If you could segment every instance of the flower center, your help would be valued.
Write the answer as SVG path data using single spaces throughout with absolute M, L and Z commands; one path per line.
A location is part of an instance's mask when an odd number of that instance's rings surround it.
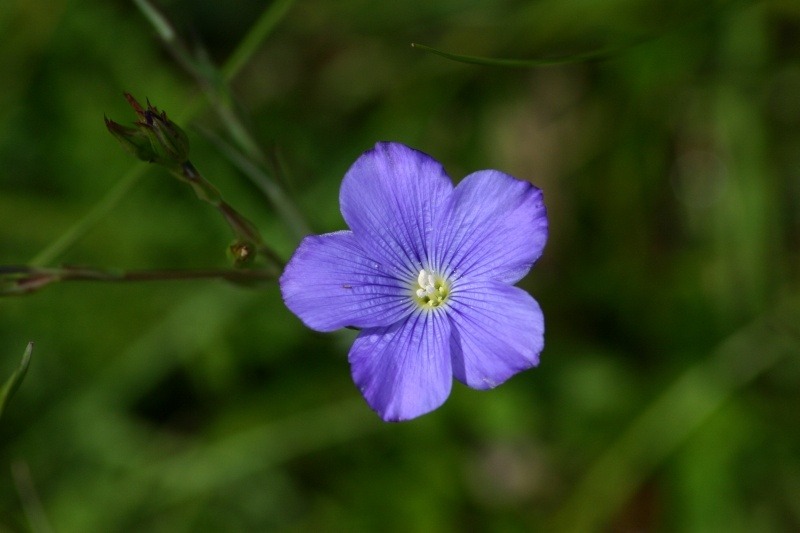
M 413 289 L 414 291 L 414 299 L 420 307 L 430 309 L 438 307 L 446 301 L 450 292 L 450 287 L 446 280 L 430 271 L 424 269 L 420 271 Z

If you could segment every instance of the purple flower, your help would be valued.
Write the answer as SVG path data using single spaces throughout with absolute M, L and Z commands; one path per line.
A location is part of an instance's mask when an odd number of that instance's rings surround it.
M 289 262 L 279 282 L 285 303 L 310 329 L 326 332 L 349 326 L 362 329 L 348 354 L 354 380 L 370 406 L 387 422 L 414 418 L 438 408 L 450 393 L 453 377 L 475 389 L 491 389 L 521 371 L 537 365 L 543 345 L 544 320 L 540 307 L 528 293 L 512 285 L 522 279 L 542 253 L 548 234 L 548 221 L 540 189 L 496 170 L 475 171 L 454 188 L 442 165 L 428 155 L 398 143 L 381 142 L 358 158 L 343 179 L 340 194 L 341 213 L 351 230 L 306 237 Z

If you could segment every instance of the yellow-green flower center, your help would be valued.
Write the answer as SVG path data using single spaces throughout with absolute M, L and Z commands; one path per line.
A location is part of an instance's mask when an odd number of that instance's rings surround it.
M 416 281 L 413 285 L 413 298 L 418 305 L 425 309 L 432 309 L 440 306 L 445 303 L 450 293 L 450 287 L 448 282 L 444 279 L 431 271 L 423 269 L 419 274 Z

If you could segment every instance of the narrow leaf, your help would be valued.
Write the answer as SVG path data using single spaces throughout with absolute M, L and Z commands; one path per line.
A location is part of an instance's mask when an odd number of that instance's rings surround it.
M 29 342 L 23 355 L 19 367 L 5 383 L 0 391 L 0 417 L 1 417 L 8 402 L 18 388 L 26 374 L 29 364 L 34 344 L 33 342 Z
M 705 10 L 700 10 L 687 20 L 683 20 L 673 24 L 668 24 L 655 34 L 649 35 L 643 35 L 615 46 L 608 46 L 579 53 L 539 58 L 525 59 L 496 58 L 456 54 L 417 43 L 411 43 L 412 47 L 458 62 L 478 65 L 514 68 L 523 68 L 585 62 L 610 57 L 627 49 L 662 37 L 673 32 L 699 24 L 719 15 L 724 11 L 753 3 L 753 0 L 728 0 L 720 3 L 708 2 Z
M 620 48 L 602 48 L 583 53 L 544 58 L 532 59 L 519 59 L 497 58 L 463 55 L 451 53 L 418 43 L 412 43 L 411 46 L 422 50 L 454 61 L 471 64 L 490 66 L 517 68 L 525 68 L 583 62 L 608 56 L 620 50 Z

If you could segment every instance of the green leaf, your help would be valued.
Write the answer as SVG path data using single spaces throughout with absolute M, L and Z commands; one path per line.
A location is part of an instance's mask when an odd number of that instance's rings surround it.
M 23 355 L 21 363 L 17 369 L 5 383 L 0 391 L 0 417 L 1 417 L 8 402 L 18 388 L 26 374 L 32 353 L 34 344 L 33 342 L 29 342 Z
M 676 31 L 700 24 L 728 10 L 750 4 L 753 0 L 729 0 L 716 4 L 712 2 L 707 4 L 705 10 L 698 11 L 694 16 L 687 20 L 683 20 L 673 24 L 668 24 L 659 31 L 653 34 L 643 34 L 615 45 L 611 45 L 597 48 L 588 51 L 556 56 L 527 59 L 496 58 L 456 54 L 418 43 L 411 43 L 412 47 L 455 61 L 470 64 L 511 68 L 526 68 L 584 62 L 610 57 L 630 48 L 665 36 Z
M 609 56 L 625 47 L 602 48 L 583 53 L 544 58 L 532 59 L 518 59 L 496 58 L 463 55 L 451 53 L 418 43 L 412 43 L 411 46 L 436 55 L 455 61 L 464 63 L 488 66 L 508 67 L 515 68 L 527 68 L 562 64 L 583 62 Z

